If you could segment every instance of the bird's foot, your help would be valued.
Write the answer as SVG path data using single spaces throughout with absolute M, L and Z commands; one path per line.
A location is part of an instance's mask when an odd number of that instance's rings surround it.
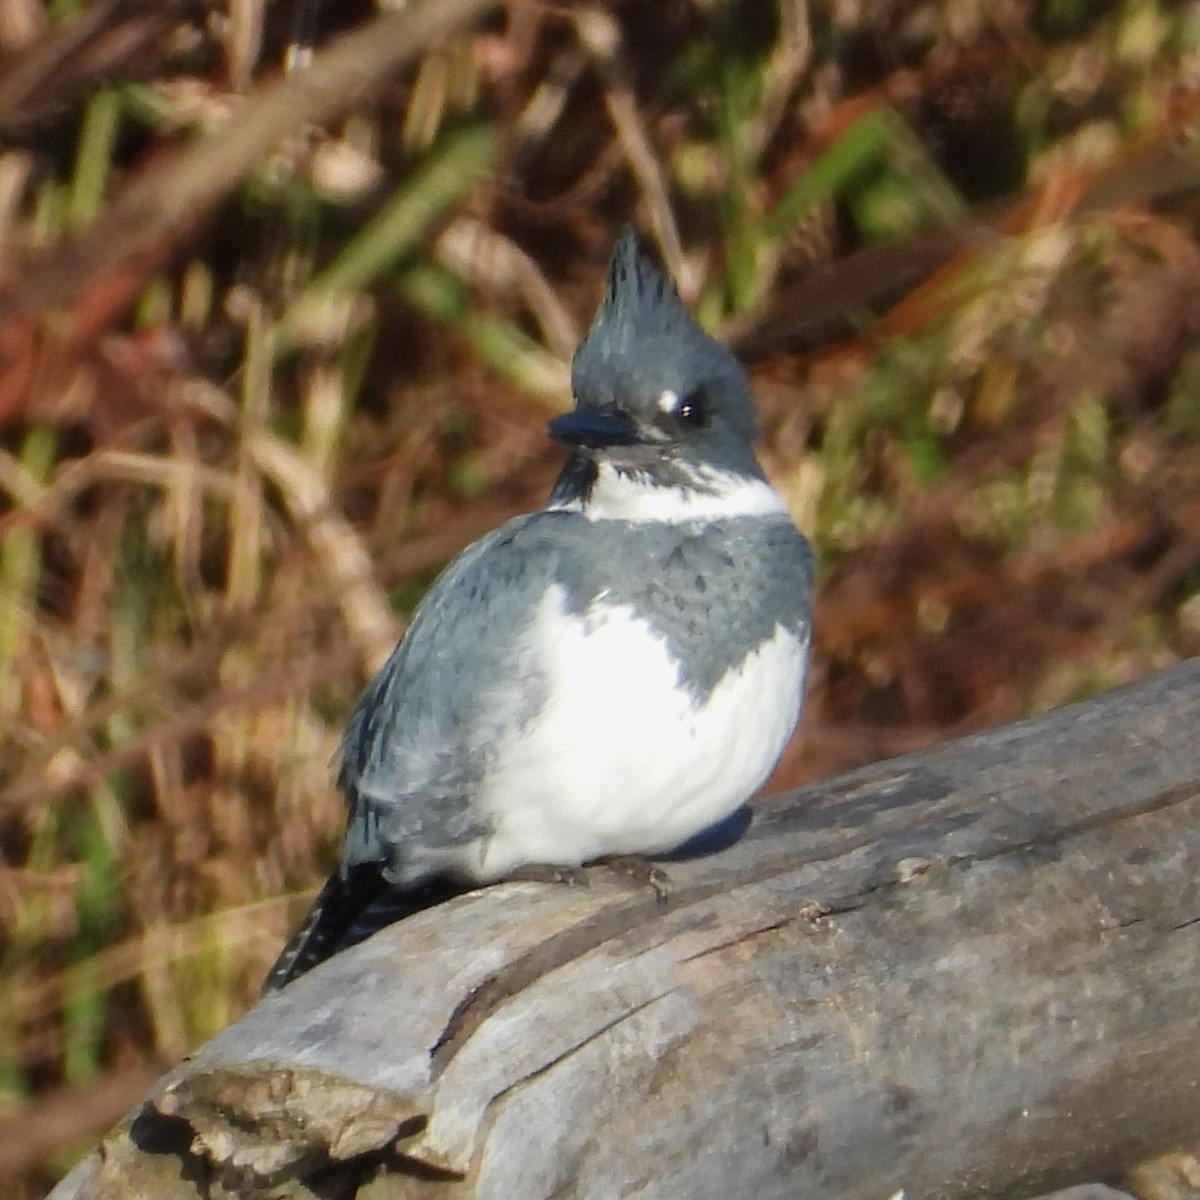
M 671 876 L 663 869 L 644 856 L 633 854 L 620 854 L 602 857 L 598 862 L 636 886 L 647 886 L 653 889 L 658 905 L 665 905 L 672 887 Z
M 517 881 L 560 884 L 572 887 L 589 887 L 589 878 L 587 872 L 581 867 L 569 867 L 535 863 L 518 867 L 505 878 L 510 881 Z

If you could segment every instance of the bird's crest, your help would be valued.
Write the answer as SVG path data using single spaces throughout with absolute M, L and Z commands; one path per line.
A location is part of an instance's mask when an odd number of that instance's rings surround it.
M 590 329 L 576 353 L 572 369 L 572 381 L 577 400 L 583 394 L 601 394 L 618 385 L 622 377 L 637 377 L 655 362 L 667 362 L 683 352 L 703 355 L 711 340 L 693 320 L 672 283 L 645 250 L 637 234 L 628 228 L 616 243 L 608 268 L 605 292 Z
M 681 328 L 695 327 L 673 284 L 649 255 L 637 233 L 628 227 L 620 237 L 613 251 L 608 268 L 605 294 L 588 337 L 610 338 L 619 343 L 639 330 L 646 332 L 679 322 Z

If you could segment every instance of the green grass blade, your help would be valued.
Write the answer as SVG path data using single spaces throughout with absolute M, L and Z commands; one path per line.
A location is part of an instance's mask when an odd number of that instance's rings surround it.
M 340 255 L 312 281 L 279 321 L 277 345 L 284 350 L 321 323 L 330 306 L 364 289 L 394 267 L 395 263 L 416 248 L 436 222 L 476 184 L 494 162 L 497 142 L 493 130 L 476 125 L 440 139 L 427 159 L 418 166 L 368 224 L 348 242 Z

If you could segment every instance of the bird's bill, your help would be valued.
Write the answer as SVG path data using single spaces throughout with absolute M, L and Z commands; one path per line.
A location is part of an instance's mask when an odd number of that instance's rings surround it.
M 622 414 L 594 409 L 579 408 L 565 413 L 551 420 L 547 426 L 548 433 L 555 440 L 575 450 L 602 450 L 614 447 L 627 447 L 639 445 L 644 440 L 634 422 Z

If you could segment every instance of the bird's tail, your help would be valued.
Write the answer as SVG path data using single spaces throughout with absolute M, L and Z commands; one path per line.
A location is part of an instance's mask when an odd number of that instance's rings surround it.
M 438 878 L 404 890 L 396 887 L 385 878 L 382 863 L 363 863 L 352 868 L 346 875 L 336 872 L 329 877 L 300 926 L 290 937 L 266 976 L 260 990 L 264 997 L 277 991 L 333 955 L 358 943 L 380 929 L 404 917 L 432 906 L 466 890 L 463 886 Z
M 388 885 L 380 864 L 364 864 L 343 875 L 337 871 L 328 878 L 301 924 L 288 940 L 267 975 L 261 987 L 261 994 L 265 996 L 277 991 L 338 951 L 352 925 L 383 893 Z

